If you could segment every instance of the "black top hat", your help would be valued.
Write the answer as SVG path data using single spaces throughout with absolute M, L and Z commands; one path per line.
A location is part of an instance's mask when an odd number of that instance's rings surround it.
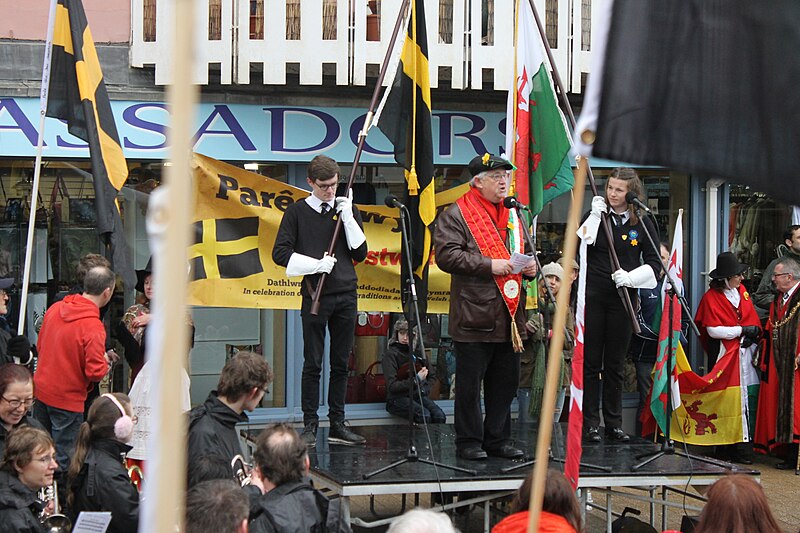
M 749 266 L 738 262 L 734 253 L 730 252 L 723 252 L 718 255 L 716 263 L 716 268 L 709 273 L 709 276 L 713 279 L 726 279 L 743 273 Z
M 150 257 L 147 263 L 145 268 L 140 270 L 136 270 L 137 282 L 135 288 L 138 292 L 144 293 L 144 283 L 147 276 L 152 274 L 152 257 Z
M 482 156 L 477 156 L 470 161 L 468 168 L 471 176 L 473 177 L 482 172 L 496 169 L 515 170 L 516 168 L 511 162 L 501 157 L 486 153 Z

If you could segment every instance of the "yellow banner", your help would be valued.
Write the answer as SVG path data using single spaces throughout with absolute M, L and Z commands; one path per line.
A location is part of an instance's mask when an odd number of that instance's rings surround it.
M 300 278 L 287 278 L 284 268 L 274 263 L 271 256 L 275 238 L 283 213 L 289 205 L 308 196 L 309 192 L 195 153 L 195 181 L 194 243 L 188 250 L 194 278 L 189 287 L 190 305 L 245 308 L 300 309 Z M 401 236 L 397 209 L 382 206 L 358 205 L 362 217 L 369 250 L 365 261 L 355 266 L 358 277 L 358 308 L 362 311 L 398 312 L 402 310 L 400 295 Z M 448 313 L 450 276 L 438 269 L 432 256 L 429 273 L 428 313 Z M 436 195 L 437 213 L 453 202 L 468 189 L 466 184 Z

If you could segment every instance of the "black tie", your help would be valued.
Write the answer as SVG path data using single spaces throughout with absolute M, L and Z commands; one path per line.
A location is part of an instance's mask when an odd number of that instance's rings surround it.
M 622 225 L 623 223 L 622 219 L 622 215 L 613 212 L 611 213 L 614 224 L 614 225 L 618 227 Z
M 326 203 L 323 202 L 321 205 L 321 212 L 324 216 L 330 209 L 330 205 Z

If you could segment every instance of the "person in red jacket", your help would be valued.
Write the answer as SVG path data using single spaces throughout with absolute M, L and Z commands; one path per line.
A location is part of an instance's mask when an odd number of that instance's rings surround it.
M 45 314 L 38 339 L 39 359 L 34 378 L 36 402 L 34 406 L 34 416 L 52 435 L 56 445 L 56 454 L 60 472 L 66 471 L 75 446 L 79 428 L 84 420 L 84 403 L 88 393 L 107 373 L 110 365 L 105 346 L 106 333 L 100 318 L 100 309 L 111 300 L 115 284 L 115 275 L 109 268 L 98 266 L 89 270 L 84 280 L 84 293 L 68 295 L 63 300 L 52 305 Z
M 538 533 L 580 533 L 584 532 L 580 506 L 574 490 L 562 473 L 552 469 L 547 471 L 542 506 L 542 511 L 539 517 Z M 526 533 L 528 529 L 530 500 L 533 482 L 533 471 L 531 471 L 517 492 L 511 504 L 511 514 L 501 521 L 492 529 L 492 533 Z

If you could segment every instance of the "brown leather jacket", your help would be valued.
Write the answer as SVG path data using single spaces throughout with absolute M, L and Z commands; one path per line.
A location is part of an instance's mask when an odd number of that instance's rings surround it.
M 457 205 L 453 204 L 438 216 L 434 234 L 435 256 L 436 262 L 440 269 L 451 274 L 451 291 L 448 332 L 452 339 L 459 342 L 511 342 L 510 314 L 491 273 L 491 258 L 482 255 L 463 218 Z M 526 339 L 525 318 L 525 292 L 521 291 L 520 301 L 515 317 L 518 329 L 522 339 Z

